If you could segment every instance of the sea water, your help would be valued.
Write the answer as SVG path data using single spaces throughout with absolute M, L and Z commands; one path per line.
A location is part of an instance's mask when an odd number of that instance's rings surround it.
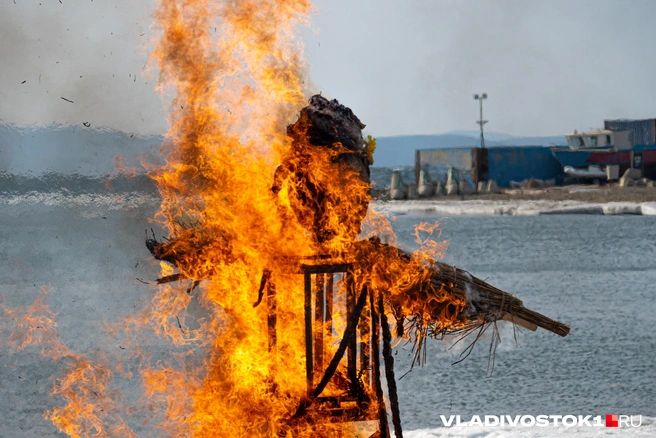
M 656 310 L 656 217 L 644 216 L 452 216 L 436 213 L 389 214 L 403 248 L 417 248 L 412 232 L 415 223 L 440 221 L 441 239 L 450 241 L 445 260 L 522 299 L 527 307 L 571 325 L 571 334 L 564 338 L 545 331 L 514 331 L 510 323 L 499 323 L 501 343 L 492 357 L 489 336 L 483 337 L 467 360 L 453 366 L 468 345 L 468 339 L 454 345 L 453 340 L 427 342 L 426 364 L 411 370 L 412 346 L 401 343 L 394 349 L 403 426 L 408 437 L 591 436 L 614 433 L 618 436 L 656 436 L 656 335 L 654 329 Z M 33 303 L 43 285 L 50 291 L 44 301 L 57 315 L 59 339 L 74 351 L 85 352 L 119 348 L 105 340 L 104 323 L 117 321 L 148 304 L 152 291 L 138 280 L 153 280 L 159 271 L 144 245 L 144 233 L 159 203 L 153 192 L 42 190 L 0 193 L 0 292 L 4 306 L 17 309 Z M 27 350 L 9 356 L 4 349 L 0 358 L 0 437 L 59 436 L 54 426 L 42 414 L 63 401 L 49 394 L 63 366 Z M 439 416 L 460 415 L 464 421 L 475 415 L 604 415 L 609 414 L 642 415 L 642 426 L 633 430 L 600 428 L 444 427 Z M 141 436 L 158 436 L 163 432 L 133 426 Z

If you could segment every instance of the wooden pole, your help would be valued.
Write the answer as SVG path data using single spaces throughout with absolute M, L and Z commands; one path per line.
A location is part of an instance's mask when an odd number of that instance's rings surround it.
M 376 305 L 375 292 L 371 289 L 370 294 L 371 329 L 372 363 L 372 377 L 375 389 L 378 405 L 380 433 L 380 438 L 390 438 L 390 434 L 385 402 L 383 392 L 380 376 L 380 357 L 379 320 L 378 313 L 376 309 Z
M 270 281 L 267 286 L 266 300 L 268 312 L 267 318 L 268 338 L 269 341 L 268 346 L 270 352 L 275 352 L 277 344 L 277 334 L 276 330 L 277 320 L 277 302 L 275 285 Z
M 324 310 L 325 305 L 324 284 L 324 274 L 316 274 L 315 279 L 315 310 L 314 315 L 315 319 L 314 336 L 314 369 L 321 373 L 324 367 Z
M 357 383 L 357 336 L 353 336 L 349 341 L 347 355 L 347 368 L 348 378 L 351 385 L 352 394 L 357 394 L 359 390 Z M 352 320 L 354 312 L 355 302 L 354 280 L 352 271 L 350 269 L 346 274 L 347 311 L 347 317 L 349 321 Z M 355 321 L 356 327 L 357 329 L 357 321 Z
M 370 375 L 370 358 L 371 354 L 370 349 L 370 317 L 371 313 L 369 308 L 365 308 L 359 323 L 360 340 L 359 344 L 360 368 L 360 375 L 362 376 L 364 384 L 368 384 L 371 382 Z
M 304 276 L 304 302 L 305 324 L 306 365 L 306 377 L 307 389 L 306 387 L 307 396 L 310 397 L 312 393 L 313 381 L 313 335 L 312 331 L 313 327 L 312 320 L 312 303 L 311 301 L 312 295 L 311 274 L 307 271 Z
M 326 331 L 328 338 L 332 337 L 333 327 L 333 291 L 334 287 L 333 283 L 335 274 L 331 273 L 327 274 L 326 283 Z
M 392 337 L 391 331 L 385 311 L 382 294 L 378 294 L 378 312 L 380 315 L 380 319 L 383 337 L 383 355 L 385 367 L 385 372 L 391 409 L 393 426 L 396 438 L 403 438 L 401 423 L 397 389 L 394 371 L 394 359 L 392 353 L 391 341 Z

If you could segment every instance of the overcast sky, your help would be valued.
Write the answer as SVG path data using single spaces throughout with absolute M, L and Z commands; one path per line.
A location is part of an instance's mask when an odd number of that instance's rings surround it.
M 656 41 L 656 0 L 314 0 L 318 12 L 312 16 L 312 29 L 303 31 L 311 77 L 318 90 L 350 106 L 376 136 L 435 133 L 477 128 L 478 107 L 471 94 L 488 92 L 485 110 L 489 130 L 519 135 L 558 135 L 577 129 L 601 127 L 603 118 L 644 118 L 656 116 L 656 58 L 653 54 Z M 57 123 L 89 124 L 143 134 L 160 133 L 165 129 L 164 103 L 153 89 L 153 75 L 143 71 L 152 36 L 149 28 L 154 1 L 46 0 L 36 1 L 4 0 L 0 12 L 0 120 L 23 125 Z

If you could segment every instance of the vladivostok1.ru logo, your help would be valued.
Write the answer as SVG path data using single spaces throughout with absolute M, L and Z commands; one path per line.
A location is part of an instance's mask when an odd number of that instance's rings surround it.
M 476 415 L 472 416 L 470 420 L 463 420 L 460 415 L 440 416 L 443 426 L 448 427 L 458 426 L 471 427 L 479 426 L 488 427 L 502 427 L 506 426 L 515 427 L 606 427 L 618 428 L 640 427 L 642 423 L 642 419 L 641 415 L 628 415 L 606 414 L 605 419 L 600 415 L 595 416 L 591 415 L 507 415 L 486 415 L 482 416 Z
M 642 419 L 640 415 L 618 415 L 606 414 L 605 427 L 638 427 L 642 424 Z
M 619 423 L 619 415 L 613 415 L 609 414 L 607 415 L 606 416 L 606 421 L 605 423 L 606 427 L 618 427 Z

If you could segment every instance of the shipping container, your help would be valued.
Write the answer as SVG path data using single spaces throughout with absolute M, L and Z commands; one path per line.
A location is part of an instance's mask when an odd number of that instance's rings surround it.
M 534 147 L 493 147 L 488 149 L 489 179 L 496 181 L 499 187 L 508 187 L 511 181 L 519 182 L 527 179 L 554 180 L 558 183 L 562 182 L 563 174 L 563 168 L 560 163 L 554 156 L 549 147 Z
M 448 168 L 452 168 L 456 169 L 461 180 L 466 180 L 473 186 L 472 172 L 473 164 L 473 152 L 474 148 L 468 147 L 462 147 L 458 148 L 426 149 L 416 150 L 416 162 L 415 171 L 418 184 L 419 171 L 423 170 L 428 174 L 431 181 L 446 181 Z
M 629 131 L 633 133 L 632 138 L 633 145 L 651 145 L 656 144 L 656 119 L 633 120 L 627 119 L 618 119 L 616 120 L 605 120 L 604 125 L 605 129 L 613 131 Z

